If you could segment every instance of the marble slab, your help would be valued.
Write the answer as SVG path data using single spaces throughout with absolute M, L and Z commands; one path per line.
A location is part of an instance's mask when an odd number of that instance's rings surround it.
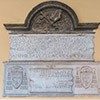
M 52 60 L 75 60 L 73 61 L 81 60 L 79 61 L 86 60 L 94 60 L 93 56 L 94 54 L 94 34 L 92 34 L 88 32 L 88 34 L 83 33 L 75 34 L 10 34 L 10 60 L 43 60 L 47 60 L 45 61 Z
M 99 76 L 100 70 L 100 62 L 31 62 L 28 61 L 24 62 L 5 62 L 4 65 L 4 80 L 3 85 L 4 83 L 3 90 L 3 96 L 74 96 L 87 95 L 91 96 L 96 95 L 100 95 L 100 74 Z

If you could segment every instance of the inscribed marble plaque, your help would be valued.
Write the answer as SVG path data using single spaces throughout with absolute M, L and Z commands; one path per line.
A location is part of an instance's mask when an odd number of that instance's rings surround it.
M 71 35 L 65 34 L 51 34 L 45 35 L 47 34 L 42 35 L 38 34 L 39 35 L 35 34 L 19 35 L 17 35 L 13 34 L 15 35 L 10 35 L 10 60 L 93 60 L 94 46 L 94 35 L 92 34 L 82 34 L 84 35 L 76 34 L 69 34 Z
M 100 69 L 100 62 L 61 62 L 39 62 L 6 62 L 5 65 L 4 83 L 4 87 L 3 96 L 32 96 L 30 95 L 39 96 L 67 96 L 74 95 L 72 96 L 81 95 L 100 95 L 100 84 L 99 86 L 100 80 L 100 75 L 99 77 Z

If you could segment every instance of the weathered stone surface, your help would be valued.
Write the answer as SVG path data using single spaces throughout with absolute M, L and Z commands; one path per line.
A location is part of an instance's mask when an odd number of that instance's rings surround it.
M 65 68 L 67 69 L 63 68 L 65 69 L 58 69 L 60 68 L 56 69 L 51 69 L 43 68 L 45 69 L 37 68 L 35 69 L 33 68 L 28 69 L 31 71 L 29 71 L 30 75 L 29 73 L 29 78 L 30 84 L 29 82 L 30 86 L 30 91 L 31 93 L 38 92 L 64 92 L 69 93 L 73 92 L 72 90 L 73 82 L 73 78 L 72 71 L 71 67 L 70 69 Z
M 10 37 L 10 60 L 93 60 L 94 48 L 94 34 L 81 34 L 83 35 L 77 34 L 40 34 L 29 34 L 19 35 L 11 34 Z
M 24 24 L 5 24 L 6 29 L 11 31 L 10 34 L 10 61 L 4 63 L 4 80 L 3 85 L 4 83 L 3 92 L 3 96 L 65 96 L 88 95 L 100 95 L 100 62 L 88 62 L 90 61 L 94 61 L 93 57 L 94 51 L 94 33 L 95 33 L 94 29 L 97 29 L 100 23 L 79 23 L 78 17 L 77 16 L 73 10 L 68 6 L 60 2 L 56 1 L 48 1 L 40 4 L 34 8 L 30 12 L 27 17 Z M 78 62 L 69 62 L 71 61 L 80 61 Z M 82 61 L 88 61 L 86 62 L 80 62 Z
M 67 96 L 74 95 L 72 96 L 79 95 L 99 95 L 100 93 L 100 87 L 99 82 L 100 84 L 100 75 L 99 77 L 100 69 L 100 62 L 44 62 L 7 62 L 5 63 L 4 86 L 4 91 L 3 95 L 6 96 L 32 96 L 30 95 L 39 96 Z
M 50 31 L 57 31 L 58 32 L 63 30 L 64 31 L 69 30 L 73 30 L 73 25 L 72 21 L 70 17 L 64 10 L 57 8 L 49 8 L 41 10 L 38 14 L 36 14 L 32 22 L 32 30 L 47 31 L 45 32 Z
M 46 32 L 51 31 L 56 32 L 70 30 L 68 31 L 75 30 L 92 30 L 98 28 L 99 22 L 97 23 L 79 23 L 79 20 L 76 14 L 72 8 L 65 4 L 57 1 L 46 1 L 48 2 L 44 2 L 38 5 L 31 10 L 28 15 L 26 19 L 24 24 L 4 24 L 7 30 L 22 31 L 24 30 L 25 31 L 33 30 L 42 32 Z

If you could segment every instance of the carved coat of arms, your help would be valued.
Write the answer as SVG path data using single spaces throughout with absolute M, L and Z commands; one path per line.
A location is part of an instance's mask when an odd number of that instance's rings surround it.
M 16 90 L 17 89 L 18 89 L 22 83 L 23 81 L 23 68 L 19 66 L 15 66 L 11 68 L 11 78 L 12 84 Z
M 88 66 L 83 66 L 80 71 L 80 75 L 81 83 L 85 89 L 89 88 L 92 82 L 93 76 L 92 68 Z

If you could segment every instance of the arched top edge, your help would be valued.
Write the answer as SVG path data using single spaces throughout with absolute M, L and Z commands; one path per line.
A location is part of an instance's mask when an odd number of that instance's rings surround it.
M 43 9 L 48 8 L 53 8 L 51 7 L 59 8 L 63 10 L 67 13 L 68 13 L 68 14 L 70 17 L 72 21 L 74 31 L 75 30 L 85 30 L 89 29 L 90 30 L 97 29 L 99 24 L 100 24 L 100 23 L 79 23 L 78 17 L 77 16 L 73 9 L 65 4 L 61 2 L 55 1 L 48 1 L 41 3 L 35 7 L 31 10 L 26 18 L 25 23 L 23 24 L 4 24 L 4 26 L 5 26 L 7 30 L 12 30 L 13 32 L 13 30 L 17 31 L 15 30 L 24 31 L 26 30 L 27 31 L 31 30 L 32 22 L 32 20 L 37 13 Z

